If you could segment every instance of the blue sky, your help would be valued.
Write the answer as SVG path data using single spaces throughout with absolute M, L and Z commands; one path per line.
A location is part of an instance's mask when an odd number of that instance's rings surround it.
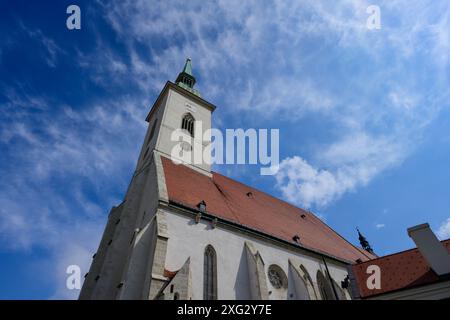
M 442 239 L 450 237 L 450 115 L 449 102 L 450 3 L 446 1 L 313 1 L 75 1 L 17 1 L 1 1 L 0 37 L 0 177 L 0 298 L 21 299 L 75 298 L 79 292 L 65 289 L 66 267 L 72 264 L 80 265 L 84 274 L 97 247 L 110 207 L 120 203 L 129 182 L 146 129 L 145 116 L 166 81 L 175 79 L 186 57 L 191 57 L 198 87 L 204 98 L 218 106 L 212 122 L 216 128 L 280 128 L 280 167 L 277 176 L 260 176 L 258 166 L 216 166 L 215 170 L 314 212 L 350 241 L 357 243 L 356 225 L 360 228 L 378 254 L 382 255 L 413 247 L 405 228 L 427 221 Z M 66 25 L 66 7 L 76 3 L 81 9 L 81 30 L 67 30 Z M 381 8 L 381 30 L 368 30 L 366 9 L 372 3 Z

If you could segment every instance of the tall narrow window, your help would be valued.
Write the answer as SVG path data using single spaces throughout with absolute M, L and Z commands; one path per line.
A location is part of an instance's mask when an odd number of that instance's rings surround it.
M 182 129 L 183 129 L 187 130 L 192 137 L 194 137 L 194 126 L 195 120 L 193 116 L 189 113 L 188 113 L 183 117 L 182 122 Z
M 211 245 L 208 245 L 205 250 L 204 255 L 204 300 L 217 300 L 217 260 L 216 253 L 214 249 Z

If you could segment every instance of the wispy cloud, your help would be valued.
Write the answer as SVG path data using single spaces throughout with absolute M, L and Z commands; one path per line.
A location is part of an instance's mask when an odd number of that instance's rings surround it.
M 28 251 L 40 248 L 50 249 L 52 262 L 48 262 L 54 273 L 57 290 L 54 297 L 65 298 L 76 298 L 78 291 L 70 291 L 65 288 L 66 267 L 71 264 L 79 265 L 83 272 L 87 272 L 92 254 L 96 250 L 106 219 L 106 215 L 110 207 L 119 203 L 138 153 L 138 144 L 129 142 L 143 140 L 145 111 L 137 101 L 107 101 L 91 106 L 83 111 L 74 109 L 67 105 L 54 106 L 51 102 L 42 97 L 36 97 L 25 94 L 18 99 L 19 94 L 13 90 L 8 90 L 7 101 L 1 105 L 3 119 L 7 119 L 0 130 L 0 147 L 9 152 L 2 155 L 4 163 L 0 168 L 1 179 L 0 184 L 0 237 L 3 249 L 10 250 Z M 33 110 L 35 104 L 39 105 L 39 117 Z M 44 111 L 51 107 L 55 112 L 51 114 Z
M 450 238 L 450 219 L 449 217 L 446 221 L 442 222 L 437 231 L 437 234 L 440 239 L 443 240 Z
M 37 42 L 43 48 L 42 55 L 44 59 L 49 67 L 54 68 L 57 66 L 58 59 L 58 55 L 66 53 L 60 46 L 59 47 L 54 40 L 47 36 L 39 29 L 31 29 L 25 25 L 22 21 L 19 21 L 19 25 L 22 30 L 28 35 L 31 40 Z
M 411 155 L 419 144 L 424 131 L 444 107 L 448 105 L 445 83 L 436 82 L 431 88 L 423 75 L 411 67 L 410 63 L 430 54 L 443 53 L 442 46 L 445 41 L 435 35 L 437 26 L 446 25 L 447 18 L 446 14 L 436 17 L 436 12 L 427 9 L 416 16 L 416 11 L 406 12 L 396 5 L 381 5 L 383 16 L 383 27 L 379 33 L 371 33 L 360 24 L 367 6 L 362 2 L 347 1 L 342 5 L 324 5 L 320 2 L 315 2 L 309 9 L 317 13 L 314 23 L 315 27 L 310 29 L 309 35 L 333 42 L 335 53 L 347 54 L 350 47 L 367 59 L 359 61 L 369 66 L 365 69 L 354 69 L 350 86 L 341 88 L 339 94 L 332 91 L 331 106 L 327 108 L 326 120 L 331 119 L 339 130 L 334 132 L 333 141 L 317 147 L 307 157 L 296 155 L 288 157 L 281 162 L 280 171 L 277 177 L 277 185 L 284 197 L 296 204 L 308 207 L 314 206 L 323 207 L 338 199 L 345 193 L 366 185 L 373 179 L 386 170 L 401 164 L 404 159 Z M 437 79 L 442 79 L 442 70 L 448 63 L 440 58 L 421 65 Z M 409 47 L 411 43 L 420 43 L 424 37 L 428 46 Z M 394 26 L 391 18 L 394 14 L 403 23 L 399 26 Z M 398 40 L 408 33 L 408 43 Z M 411 31 L 407 32 L 405 27 L 412 24 L 416 27 Z M 318 108 L 308 110 L 312 112 L 324 111 Z M 390 60 L 385 60 L 386 52 L 389 52 Z M 334 76 L 339 78 L 339 72 L 335 72 Z M 330 101 L 326 94 L 324 101 Z

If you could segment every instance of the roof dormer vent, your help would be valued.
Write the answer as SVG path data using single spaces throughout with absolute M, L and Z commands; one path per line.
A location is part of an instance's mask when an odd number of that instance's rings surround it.
M 200 212 L 206 212 L 206 203 L 203 199 L 201 202 L 197 204 L 197 206 Z

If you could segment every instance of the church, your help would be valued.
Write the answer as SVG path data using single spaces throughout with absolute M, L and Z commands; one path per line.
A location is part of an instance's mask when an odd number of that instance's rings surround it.
M 349 300 L 353 298 L 348 282 L 353 265 L 377 258 L 365 239 L 360 235 L 363 248 L 353 245 L 313 214 L 251 187 L 211 170 L 211 166 L 207 161 L 198 164 L 173 162 L 172 151 L 177 141 L 172 141 L 171 134 L 180 129 L 192 137 L 194 144 L 209 144 L 202 140 L 202 132 L 195 132 L 195 122 L 202 121 L 202 130 L 210 130 L 212 114 L 216 107 L 202 97 L 194 87 L 196 82 L 189 58 L 175 82 L 167 81 L 147 116 L 148 128 L 133 175 L 123 202 L 111 209 L 104 233 L 80 293 L 79 299 L 214 300 L 220 299 L 285 300 Z

